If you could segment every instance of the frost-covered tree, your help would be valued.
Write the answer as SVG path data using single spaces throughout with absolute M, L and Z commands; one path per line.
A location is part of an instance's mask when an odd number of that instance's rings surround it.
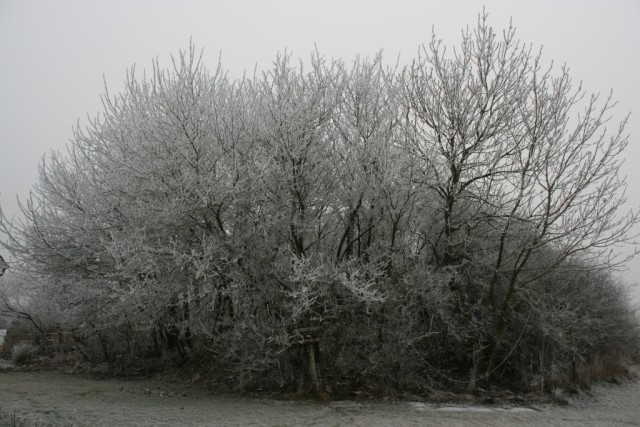
M 295 64 L 285 53 L 264 73 L 233 80 L 220 66 L 210 73 L 193 47 L 177 56 L 167 71 L 156 62 L 148 78 L 129 72 L 123 93 L 103 95 L 104 113 L 76 130 L 66 153 L 54 153 L 41 163 L 39 180 L 23 207 L 24 221 L 15 223 L 2 216 L 3 246 L 13 253 L 16 270 L 27 272 L 55 309 L 99 358 L 174 357 L 180 361 L 205 360 L 225 367 L 237 385 L 289 386 L 304 383 L 357 386 L 369 381 L 405 387 L 453 379 L 471 383 L 523 370 L 519 381 L 557 365 L 588 351 L 592 336 L 587 331 L 590 320 L 618 310 L 617 323 L 633 324 L 607 269 L 619 262 L 608 248 L 627 241 L 638 216 L 623 211 L 625 180 L 618 173 L 626 143 L 624 123 L 608 129 L 613 101 L 588 95 L 573 85 L 567 69 L 544 68 L 541 56 L 519 42 L 512 27 L 498 35 L 481 15 L 475 30 L 464 33 L 462 43 L 451 52 L 434 36 L 413 63 L 401 69 L 384 67 L 382 57 L 356 58 L 351 65 L 313 53 L 307 63 Z M 557 303 L 558 288 L 579 293 L 576 281 L 566 277 L 576 271 L 608 311 L 587 303 L 573 309 Z M 305 341 L 299 332 L 311 328 L 321 335 L 321 342 Z M 543 355 L 538 367 L 527 357 L 513 357 L 517 346 L 524 355 Z M 561 321 L 547 321 L 540 315 L 547 306 Z M 546 358 L 549 342 L 562 351 Z
M 515 293 L 576 256 L 589 261 L 589 268 L 607 268 L 617 263 L 610 246 L 624 241 L 638 219 L 636 214 L 623 212 L 625 181 L 619 172 L 628 140 L 625 131 L 626 120 L 607 128 L 614 102 L 609 97 L 603 100 L 597 95 L 590 95 L 574 85 L 566 67 L 557 72 L 542 65 L 541 56 L 517 40 L 513 27 L 498 35 L 487 23 L 487 15 L 481 15 L 475 31 L 465 32 L 460 46 L 449 52 L 435 36 L 422 48 L 420 57 L 405 70 L 405 98 L 409 110 L 408 121 L 412 137 L 407 147 L 427 165 L 427 182 L 437 196 L 440 230 L 432 244 L 437 264 L 483 268 L 489 274 L 480 276 L 485 283 L 472 284 L 485 287 L 494 325 L 487 369 L 493 368 L 509 318 Z M 544 266 L 530 262 L 535 253 L 554 254 Z M 463 294 L 464 283 L 451 283 Z

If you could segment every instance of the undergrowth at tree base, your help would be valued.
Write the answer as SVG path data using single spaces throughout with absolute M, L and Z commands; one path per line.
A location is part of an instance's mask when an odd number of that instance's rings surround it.
M 124 365 L 114 366 L 104 362 L 98 363 L 83 361 L 80 354 L 74 352 L 63 355 L 33 357 L 30 362 L 11 369 L 15 371 L 55 371 L 100 380 L 114 379 L 131 381 L 142 380 L 155 380 L 163 382 L 196 385 L 210 391 L 283 400 L 325 401 L 336 400 L 369 400 L 373 399 L 454 403 L 523 405 L 538 403 L 568 404 L 570 396 L 590 394 L 592 386 L 600 382 L 619 384 L 640 379 L 640 366 L 629 360 L 605 361 L 599 359 L 590 365 L 580 365 L 577 377 L 572 377 L 570 372 L 557 373 L 544 379 L 545 386 L 535 380 L 528 384 L 524 384 L 516 379 L 498 378 L 491 382 L 483 381 L 471 392 L 464 386 L 463 381 L 455 382 L 431 378 L 425 381 L 415 381 L 396 386 L 373 380 L 364 380 L 345 382 L 336 387 L 326 380 L 322 381 L 322 395 L 318 394 L 310 384 L 287 385 L 278 387 L 270 387 L 257 383 L 249 383 L 240 388 L 232 374 L 233 369 L 220 364 L 213 364 L 205 360 L 184 362 L 176 358 L 163 358 L 140 360 Z M 24 423 L 15 425 L 32 426 Z M 31 422 L 27 416 L 24 422 Z M 14 414 L 11 419 L 19 419 Z

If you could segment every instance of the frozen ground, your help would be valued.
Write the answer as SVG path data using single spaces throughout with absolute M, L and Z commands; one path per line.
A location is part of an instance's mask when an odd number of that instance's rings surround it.
M 217 394 L 186 385 L 149 381 L 100 381 L 52 372 L 27 372 L 7 371 L 0 373 L 0 398 L 2 418 L 6 423 L 11 412 L 40 421 L 39 425 L 76 426 L 430 426 L 508 426 L 519 425 L 542 426 L 640 426 L 640 382 L 628 382 L 621 385 L 600 385 L 594 387 L 592 397 L 585 396 L 574 400 L 567 406 L 539 405 L 528 407 L 447 405 L 418 402 L 380 401 L 336 401 L 328 403 L 318 403 L 250 398 Z

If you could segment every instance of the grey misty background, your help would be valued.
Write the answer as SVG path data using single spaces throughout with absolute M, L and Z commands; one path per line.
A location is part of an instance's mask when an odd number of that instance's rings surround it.
M 294 58 L 308 58 L 308 53 L 316 47 L 323 55 L 350 61 L 357 55 L 373 56 L 382 48 L 386 62 L 404 64 L 415 57 L 420 43 L 428 41 L 433 28 L 446 44 L 453 45 L 460 41 L 460 27 L 474 25 L 483 3 L 489 15 L 489 23 L 498 29 L 507 27 L 511 18 L 521 41 L 543 49 L 543 59 L 559 66 L 566 63 L 575 82 L 582 81 L 585 90 L 607 95 L 612 88 L 618 101 L 613 122 L 618 123 L 628 112 L 633 113 L 627 129 L 631 137 L 623 170 L 628 176 L 628 208 L 640 208 L 640 173 L 636 164 L 640 151 L 637 141 L 640 130 L 640 84 L 637 79 L 640 5 L 637 1 L 486 1 L 482 3 L 469 1 L 434 2 L 414 1 L 326 1 L 320 2 L 274 1 L 201 2 L 197 1 L 121 1 L 99 2 L 73 1 L 18 1 L 0 0 L 0 205 L 9 217 L 19 213 L 16 197 L 24 201 L 36 180 L 38 163 L 52 150 L 64 151 L 75 123 L 83 124 L 101 110 L 100 96 L 106 83 L 111 94 L 122 90 L 126 69 L 135 64 L 140 74 L 151 67 L 151 60 L 157 57 L 163 67 L 170 67 L 170 55 L 188 47 L 190 40 L 204 51 L 204 62 L 210 70 L 216 67 L 219 56 L 232 77 L 268 68 L 279 51 L 293 52 Z M 640 261 L 639 257 L 630 262 L 622 278 L 635 285 L 634 300 L 640 303 Z

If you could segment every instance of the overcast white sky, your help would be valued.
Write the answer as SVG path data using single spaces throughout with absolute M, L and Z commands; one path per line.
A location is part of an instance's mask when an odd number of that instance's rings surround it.
M 184 0 L 95 0 L 0 0 L 0 205 L 5 212 L 17 214 L 16 195 L 23 200 L 36 179 L 38 164 L 43 155 L 53 150 L 63 150 L 71 137 L 73 125 L 100 111 L 100 96 L 103 92 L 103 75 L 112 93 L 121 89 L 127 67 L 150 68 L 152 58 L 159 57 L 161 64 L 169 65 L 169 54 L 187 48 L 191 37 L 198 48 L 204 48 L 205 59 L 210 69 L 215 68 L 219 53 L 229 73 L 240 76 L 243 70 L 264 69 L 270 65 L 277 52 L 285 49 L 305 59 L 315 44 L 324 56 L 342 58 L 348 61 L 357 54 L 372 55 L 383 48 L 387 60 L 409 61 L 415 56 L 419 43 L 428 41 L 432 27 L 448 45 L 459 42 L 461 28 L 474 25 L 484 4 L 494 28 L 504 29 L 512 18 L 520 40 L 536 47 L 543 45 L 544 59 L 569 66 L 575 79 L 591 92 L 607 93 L 612 89 L 619 102 L 616 113 L 619 120 L 632 111 L 629 131 L 631 138 L 625 172 L 629 178 L 629 207 L 640 208 L 640 143 L 640 48 L 640 2 L 636 0 L 487 0 L 483 1 L 373 0 L 268 0 L 212 0 L 206 1 Z M 640 261 L 639 257 L 629 264 L 628 282 L 640 282 Z

